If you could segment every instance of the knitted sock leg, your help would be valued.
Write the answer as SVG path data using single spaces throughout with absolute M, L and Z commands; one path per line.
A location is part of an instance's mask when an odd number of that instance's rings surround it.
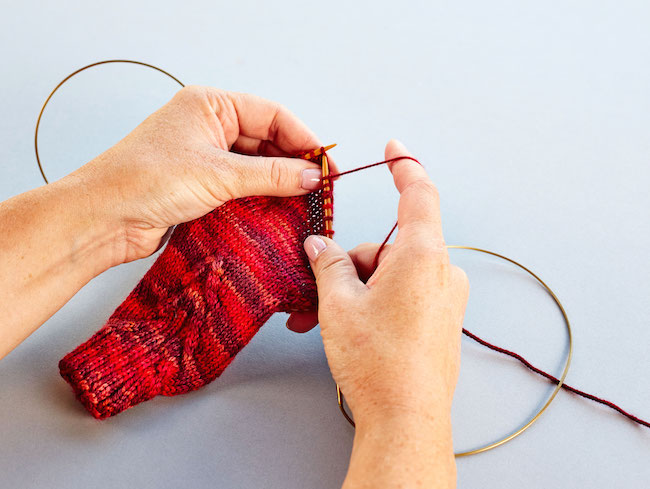
M 89 340 L 64 357 L 59 364 L 61 375 L 69 382 L 78 398 L 96 418 L 106 418 L 157 395 L 176 395 L 200 388 L 217 377 L 274 312 L 314 309 L 317 297 L 314 280 L 302 248 L 302 242 L 308 235 L 322 232 L 322 196 L 317 192 L 306 196 L 287 198 L 252 197 L 229 202 L 204 217 L 177 227 L 165 250 L 137 286 L 109 319 L 106 325 Z

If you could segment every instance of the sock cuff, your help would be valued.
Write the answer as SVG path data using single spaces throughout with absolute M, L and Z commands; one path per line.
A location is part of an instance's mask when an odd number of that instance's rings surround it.
M 134 324 L 129 325 L 124 321 L 109 321 L 108 324 L 87 341 L 65 356 L 59 363 L 60 374 L 71 386 L 77 398 L 95 418 L 102 419 L 112 416 L 134 405 L 154 397 L 160 393 L 166 380 L 175 374 L 177 367 L 171 358 L 167 361 L 160 359 L 160 350 L 165 351 L 161 335 L 149 334 L 141 328 L 134 332 Z

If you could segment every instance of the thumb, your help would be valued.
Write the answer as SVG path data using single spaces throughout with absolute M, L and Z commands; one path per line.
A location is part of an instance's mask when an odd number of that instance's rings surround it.
M 304 243 L 304 248 L 309 260 L 316 279 L 318 291 L 319 299 L 321 299 L 336 291 L 340 292 L 341 289 L 363 287 L 362 283 L 359 279 L 356 269 L 350 256 L 337 244 L 329 238 L 313 235 L 307 238 Z
M 320 166 L 312 162 L 298 158 L 248 156 L 229 153 L 233 157 L 229 166 L 236 181 L 234 188 L 235 198 L 258 195 L 284 197 L 302 195 L 321 187 L 321 171 Z

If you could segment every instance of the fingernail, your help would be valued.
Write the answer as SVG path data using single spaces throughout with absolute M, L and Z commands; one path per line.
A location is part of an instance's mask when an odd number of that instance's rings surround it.
M 321 187 L 321 170 L 317 169 L 304 169 L 302 172 L 302 180 L 301 187 L 306 190 L 315 190 Z
M 307 238 L 304 243 L 304 249 L 308 256 L 311 261 L 315 261 L 318 255 L 326 249 L 327 245 L 319 236 L 312 235 Z

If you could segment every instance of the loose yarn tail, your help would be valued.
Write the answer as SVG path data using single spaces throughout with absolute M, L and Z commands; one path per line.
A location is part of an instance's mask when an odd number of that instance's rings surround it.
M 408 159 L 420 164 L 420 163 L 416 158 L 409 156 L 400 156 L 367 165 L 349 170 L 335 174 L 330 174 L 329 177 L 331 178 L 335 178 L 353 173 L 364 170 L 374 167 L 398 161 L 399 160 Z
M 521 355 L 515 352 L 495 345 L 483 339 L 464 328 L 463 329 L 463 334 L 479 344 L 491 350 L 513 358 L 517 360 L 526 367 L 537 374 L 556 384 L 560 383 L 559 379 L 533 365 Z M 608 400 L 601 398 L 578 389 L 567 384 L 563 383 L 561 387 L 566 390 L 586 399 L 599 403 L 616 411 L 630 420 L 642 426 L 650 428 L 650 422 L 640 418 L 626 411 L 616 404 Z M 353 173 L 400 160 L 407 159 L 420 163 L 417 159 L 409 156 L 399 156 L 335 174 L 330 174 L 329 178 L 336 178 Z M 377 268 L 380 255 L 398 226 L 397 221 L 381 244 L 374 258 L 373 265 Z
M 544 377 L 555 384 L 560 382 L 558 378 L 536 367 L 518 353 L 505 349 L 490 343 L 467 330 L 463 328 L 463 334 L 470 338 L 481 345 L 494 351 L 511 357 L 517 360 L 532 371 Z M 650 428 L 650 423 L 631 414 L 612 402 L 585 392 L 563 382 L 562 388 L 584 398 L 604 405 L 618 412 L 632 421 L 646 427 Z

